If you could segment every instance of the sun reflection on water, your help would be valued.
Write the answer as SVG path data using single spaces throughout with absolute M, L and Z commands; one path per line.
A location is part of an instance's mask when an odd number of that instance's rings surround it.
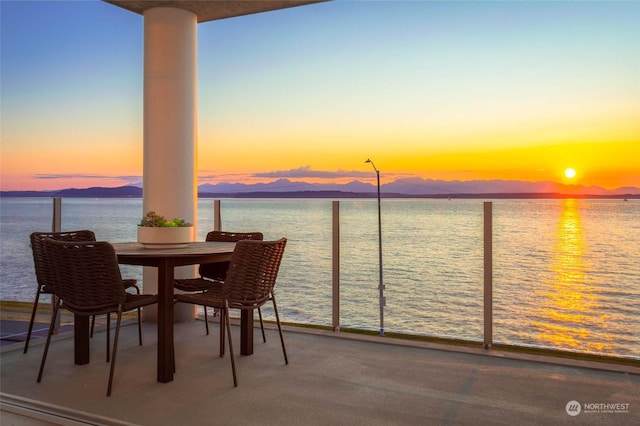
M 537 329 L 536 340 L 540 345 L 579 350 L 602 351 L 611 347 L 610 343 L 594 341 L 591 326 L 606 321 L 607 315 L 601 313 L 597 293 L 589 281 L 589 277 L 584 272 L 590 270 L 588 251 L 579 210 L 580 206 L 578 200 L 566 199 L 563 203 L 555 238 L 555 245 L 552 259 L 548 266 L 551 272 L 551 279 L 547 280 L 536 292 L 542 303 L 536 311 L 537 318 L 531 324 Z

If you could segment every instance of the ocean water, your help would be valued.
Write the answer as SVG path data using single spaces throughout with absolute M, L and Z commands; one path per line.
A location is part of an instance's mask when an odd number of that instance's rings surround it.
M 640 203 L 636 200 L 493 200 L 493 342 L 640 359 Z M 382 199 L 383 263 L 386 303 L 384 311 L 384 331 L 388 331 L 483 341 L 483 202 L 479 200 Z M 283 321 L 330 325 L 332 316 L 332 200 L 248 199 L 222 199 L 222 229 L 241 231 L 263 231 L 266 239 L 289 238 L 276 289 Z M 340 200 L 340 326 L 376 330 L 380 328 L 377 201 L 372 199 Z M 35 293 L 35 278 L 28 238 L 32 231 L 51 230 L 52 200 L 48 198 L 1 198 L 0 203 L 0 297 L 4 300 L 32 300 Z M 141 199 L 67 199 L 62 200 L 62 229 L 92 229 L 99 239 L 117 242 L 136 240 L 136 226 L 142 215 Z M 199 200 L 198 236 L 201 241 L 213 226 L 213 199 Z M 123 275 L 142 278 L 140 267 L 122 265 Z M 273 315 L 267 307 L 264 311 L 267 318 Z

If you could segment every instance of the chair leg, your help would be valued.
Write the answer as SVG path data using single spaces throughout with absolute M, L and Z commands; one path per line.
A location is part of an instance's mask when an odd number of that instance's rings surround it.
M 206 330 L 206 335 L 209 335 L 208 315 L 207 312 L 207 306 L 203 305 L 204 315 L 205 324 Z
M 282 330 L 276 303 L 275 297 L 272 292 L 271 298 L 273 305 L 277 324 L 281 342 L 284 357 L 285 361 L 285 364 L 288 364 L 288 359 L 285 347 Z
M 225 315 L 220 314 L 220 358 L 224 357 L 225 351 L 225 327 L 226 319 Z
M 139 340 L 139 344 L 141 347 L 143 343 L 142 338 L 141 312 L 141 308 L 138 308 L 137 311 L 138 330 Z
M 258 307 L 258 312 L 259 316 L 261 329 L 263 340 L 264 343 L 266 343 L 266 338 L 264 329 L 263 320 L 260 307 L 259 309 Z
M 142 335 L 141 314 L 141 308 L 138 308 L 137 310 L 138 330 L 139 340 L 139 344 L 141 347 L 143 343 L 142 339 Z M 140 289 L 138 286 L 134 286 L 137 295 L 140 295 Z
M 109 312 L 106 316 L 106 362 L 108 363 L 110 360 L 110 316 Z
M 23 353 L 27 353 L 30 340 L 37 310 L 38 303 L 40 294 L 41 293 L 40 289 L 40 285 L 38 287 L 33 307 L 29 325 Z M 52 294 L 52 298 L 54 297 Z
M 93 314 L 91 322 L 90 335 L 91 339 L 93 337 L 95 325 L 96 316 L 94 315 Z
M 40 368 L 37 380 L 37 383 L 40 383 L 43 373 L 44 368 L 53 331 L 56 316 L 58 312 L 59 306 L 59 301 L 56 301 L 56 303 L 54 306 L 49 328 L 42 359 Z
M 117 348 L 118 342 L 121 323 L 122 317 L 122 311 L 118 309 L 117 315 L 117 319 L 116 328 L 113 347 L 113 351 L 110 369 L 110 373 L 108 385 L 107 396 L 111 396 L 112 385 L 113 381 L 113 377 L 115 368 Z
M 226 317 L 226 329 L 228 337 L 230 354 L 232 369 L 234 383 L 234 387 L 237 387 L 237 378 L 233 351 L 231 331 L 230 330 L 230 321 L 228 304 L 225 301 L 225 307 L 223 315 Z

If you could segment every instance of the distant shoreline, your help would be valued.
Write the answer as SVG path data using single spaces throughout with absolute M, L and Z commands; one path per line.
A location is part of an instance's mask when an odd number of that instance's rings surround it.
M 640 199 L 640 194 L 608 194 L 604 195 L 584 194 L 538 193 L 489 193 L 433 194 L 413 194 L 387 193 L 381 192 L 381 198 L 390 199 L 525 199 Z M 125 186 L 126 187 L 110 188 L 68 189 L 56 191 L 0 191 L 0 197 L 29 198 L 142 198 L 142 189 L 137 187 Z M 286 192 L 264 191 L 247 192 L 224 193 L 218 192 L 198 192 L 198 198 L 270 198 L 297 199 L 311 198 L 322 199 L 355 199 L 360 198 L 365 199 L 378 197 L 376 192 L 320 191 L 290 191 Z

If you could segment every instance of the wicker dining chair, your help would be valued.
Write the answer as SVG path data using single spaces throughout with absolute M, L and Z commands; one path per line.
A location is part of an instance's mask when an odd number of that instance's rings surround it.
M 37 381 L 41 381 L 51 339 L 54 319 L 61 308 L 67 309 L 76 315 L 87 316 L 115 313 L 117 317 L 107 394 L 111 394 L 118 342 L 123 312 L 158 303 L 158 295 L 132 294 L 125 291 L 115 251 L 112 245 L 107 242 L 90 242 L 58 241 L 48 238 L 44 242 L 45 250 L 52 266 L 56 299 L 50 328 L 48 333 Z
M 24 353 L 27 353 L 32 333 L 40 297 L 43 294 L 49 294 L 52 298 L 52 306 L 55 302 L 55 295 L 53 283 L 53 271 L 51 261 L 47 258 L 44 246 L 44 240 L 47 238 L 63 241 L 97 241 L 94 232 L 89 230 L 73 230 L 75 231 L 53 232 L 33 232 L 30 236 L 30 240 L 36 276 L 37 289 L 25 342 Z M 125 290 L 134 289 L 136 294 L 140 294 L 140 290 L 135 279 L 124 279 L 123 284 Z M 110 339 L 109 332 L 109 317 L 107 317 L 107 362 L 109 362 L 110 353 L 109 344 Z M 139 344 L 142 345 L 141 313 L 138 309 L 138 322 Z M 95 316 L 93 316 L 91 326 L 91 337 L 93 334 L 95 320 Z
M 286 237 L 276 241 L 266 241 L 242 240 L 237 243 L 231 259 L 224 284 L 213 288 L 203 293 L 188 293 L 175 295 L 175 299 L 179 302 L 189 303 L 217 308 L 221 311 L 220 332 L 220 357 L 224 355 L 225 326 L 228 339 L 234 384 L 237 387 L 237 379 L 230 327 L 229 309 L 249 310 L 258 309 L 268 301 L 272 301 L 281 342 L 285 363 L 288 364 L 288 360 L 274 292 L 274 287 L 287 240 Z
M 214 262 L 216 263 L 201 264 L 199 267 L 199 273 L 200 277 L 196 278 L 180 279 L 176 279 L 174 283 L 175 288 L 182 291 L 200 293 L 220 285 L 224 282 L 229 264 L 229 262 Z M 210 231 L 207 235 L 205 241 L 210 242 L 237 242 L 243 240 L 263 240 L 263 233 L 259 232 L 242 232 L 220 231 Z M 207 307 L 203 305 L 206 334 L 209 335 L 209 327 L 208 322 Z M 263 341 L 266 342 L 261 312 L 262 311 L 258 310 L 259 314 Z

